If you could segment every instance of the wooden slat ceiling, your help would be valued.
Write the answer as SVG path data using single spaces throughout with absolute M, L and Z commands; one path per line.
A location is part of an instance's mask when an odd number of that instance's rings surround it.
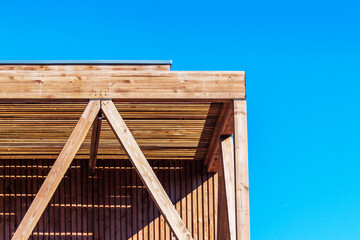
M 165 103 L 150 103 L 118 102 L 116 106 L 144 153 L 148 159 L 190 160 L 204 158 L 216 121 L 219 112 L 222 104 L 218 103 L 203 102 L 193 103 L 187 102 L 179 103 L 175 102 Z M 55 159 L 60 152 L 85 107 L 87 103 L 35 103 L 29 104 L 0 103 L 0 158 L 5 159 Z M 106 120 L 104 119 L 101 130 L 98 158 L 103 159 L 128 159 Z M 90 151 L 91 129 L 75 158 L 88 160 Z

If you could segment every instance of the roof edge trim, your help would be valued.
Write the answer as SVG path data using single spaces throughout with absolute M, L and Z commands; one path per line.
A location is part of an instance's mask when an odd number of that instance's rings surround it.
M 0 65 L 170 65 L 172 64 L 172 60 L 0 60 Z

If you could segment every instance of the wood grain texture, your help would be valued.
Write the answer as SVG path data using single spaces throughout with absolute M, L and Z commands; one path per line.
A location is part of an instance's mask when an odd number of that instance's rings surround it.
M 102 119 L 102 114 L 103 113 L 99 112 L 97 118 L 94 122 L 92 127 L 91 142 L 90 152 L 89 165 L 89 169 L 91 173 L 94 173 L 95 169 L 98 151 L 99 144 L 100 140 L 100 136 Z
M 103 240 L 128 240 L 137 233 L 138 239 L 149 240 L 159 240 L 154 237 L 154 227 L 150 232 L 149 225 L 160 218 L 160 214 L 148 216 L 150 211 L 149 205 L 154 203 L 128 159 L 120 161 L 115 159 L 105 160 L 99 159 L 94 175 L 82 175 L 83 171 L 88 171 L 87 160 L 73 161 L 59 186 L 60 199 L 54 196 L 44 212 L 41 220 L 30 236 L 30 240 L 40 239 L 47 240 L 52 238 L 70 240 L 74 239 L 83 240 L 92 240 L 96 239 Z M 55 161 L 47 159 L 43 160 L 22 159 L 16 162 L 11 160 L 0 160 L 0 180 L 8 182 L 12 179 L 18 182 L 13 188 L 0 188 L 0 199 L 7 203 L 14 202 L 14 209 L 18 209 L 18 202 L 25 205 L 26 210 L 36 194 L 41 184 Z M 218 186 L 215 178 L 218 174 L 208 173 L 203 166 L 202 161 L 187 161 L 157 160 L 149 162 L 162 184 L 173 186 L 166 189 L 168 196 L 176 196 L 179 191 L 178 187 L 191 185 L 192 177 L 187 177 L 187 172 L 191 172 L 192 168 L 197 169 L 193 178 L 202 179 L 202 185 L 212 181 L 214 187 Z M 0 215 L 6 218 L 2 226 L 1 240 L 10 240 L 13 233 L 9 229 L 15 229 L 20 222 L 25 212 L 18 216 L 16 211 L 12 213 L 7 205 L 0 211 Z M 204 230 L 208 221 L 210 232 L 203 231 L 203 238 L 200 238 L 200 232 L 195 237 L 200 240 L 212 239 L 217 228 L 214 222 L 203 211 Z M 81 186 L 82 195 L 87 197 L 78 202 L 72 202 L 71 198 L 73 185 L 75 187 Z M 185 188 L 185 192 L 175 198 L 174 205 L 192 198 L 192 189 Z M 134 220 L 132 215 L 135 204 L 138 224 L 128 232 L 126 226 L 121 224 L 128 218 L 132 224 Z M 202 191 L 202 198 L 214 199 L 218 192 Z M 165 240 L 172 240 L 170 231 L 168 235 L 166 225 L 163 229 L 159 223 L 157 232 L 165 231 Z M 111 227 L 110 234 L 105 236 L 107 226 L 115 226 L 115 238 L 112 238 Z M 109 217 L 101 221 L 103 232 L 99 232 L 99 216 L 103 216 L 107 211 Z M 181 211 L 192 211 L 193 207 L 190 200 L 189 205 L 180 205 Z M 100 193 L 98 187 L 112 184 L 114 188 Z M 191 218 L 181 216 L 186 225 L 192 225 Z M 82 223 L 82 228 L 71 228 L 73 224 Z M 55 212 L 55 220 L 50 222 L 51 212 Z M 179 182 L 174 178 L 169 175 L 181 176 Z M 216 208 L 212 208 L 212 213 L 216 216 Z M 127 182 L 121 181 L 121 178 L 131 180 Z M 82 176 L 80 182 L 77 178 L 78 174 Z M 170 177 L 167 179 L 161 179 L 166 175 Z M 12 175 L 5 174 L 5 169 Z M 140 200 L 142 207 L 137 207 Z M 32 181 L 40 183 L 32 185 Z M 206 204 L 202 202 L 203 210 Z M 72 219 L 72 212 L 76 213 Z M 99 201 L 105 204 L 98 205 Z M 77 214 L 79 209 L 82 215 Z M 139 217 L 143 220 L 139 223 Z M 45 226 L 45 220 L 47 220 L 47 226 Z M 57 217 L 56 211 L 60 212 Z M 134 181 L 132 175 L 136 176 Z M 21 172 L 26 173 L 25 177 Z M 116 177 L 112 180 L 112 175 Z M 97 214 L 93 215 L 95 210 Z
M 36 69 L 17 70 L 4 70 L 0 70 L 0 99 L 245 99 L 245 76 L 244 72 L 218 71 L 190 72 L 192 71 L 125 71 L 121 70 L 91 71 L 77 69 L 64 71 L 56 70 L 40 71 Z
M 230 104 L 224 104 L 223 108 L 218 118 L 217 124 L 214 129 L 212 140 L 210 144 L 213 142 L 213 146 L 211 144 L 207 150 L 208 151 L 205 160 L 205 165 L 207 165 L 208 171 L 211 172 L 217 172 L 220 160 L 222 154 L 221 149 L 221 143 L 222 141 L 221 136 L 226 135 L 232 135 L 233 133 L 233 105 L 232 103 Z
M 54 164 L 27 212 L 18 227 L 12 239 L 17 240 L 28 239 L 46 207 L 52 197 L 64 175 L 85 138 L 87 133 L 100 109 L 100 100 L 90 101 L 79 120 L 74 130 L 70 136 L 59 156 Z
M 129 158 L 139 175 L 141 179 L 146 186 L 150 194 L 158 208 L 159 209 L 170 226 L 175 235 L 179 240 L 192 239 L 191 235 L 185 225 L 162 186 L 132 135 L 112 101 L 101 101 L 101 108 L 117 137 L 123 146 Z
M 223 194 L 225 194 L 225 202 L 227 211 L 226 212 L 227 223 L 224 227 L 228 228 L 226 232 L 229 232 L 229 240 L 236 240 L 236 220 L 235 205 L 236 207 L 235 200 L 235 179 L 234 156 L 234 150 L 233 137 L 231 136 L 222 140 L 221 144 L 222 156 L 221 161 L 223 174 L 224 190 Z M 220 212 L 224 209 L 219 209 Z
M 234 100 L 234 131 L 235 153 L 235 174 L 236 184 L 235 182 L 236 206 L 237 230 L 237 240 L 250 240 L 250 226 L 249 203 L 249 192 L 248 169 L 248 156 L 247 133 L 247 119 L 246 100 Z
M 194 160 L 196 153 L 205 152 L 209 136 L 212 132 L 212 125 L 204 125 L 209 113 L 213 119 L 217 117 L 209 112 L 210 103 L 135 103 L 127 102 L 125 103 L 115 103 L 116 107 L 122 114 L 125 121 L 144 153 L 147 159 L 171 159 Z M 0 158 L 17 159 L 33 158 L 38 159 L 56 159 L 87 103 L 55 103 L 29 104 L 0 104 Z M 120 147 L 116 138 L 107 121 L 102 121 L 98 153 L 98 158 L 128 159 L 125 151 Z M 80 159 L 89 159 L 92 131 L 89 131 L 75 158 Z M 202 159 L 200 154 L 198 160 Z

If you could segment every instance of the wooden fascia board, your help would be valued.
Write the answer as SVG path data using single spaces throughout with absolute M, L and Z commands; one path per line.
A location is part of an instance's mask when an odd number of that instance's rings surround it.
M 4 99 L 117 99 L 156 99 L 160 100 L 193 99 L 221 99 L 225 100 L 234 99 L 245 99 L 245 73 L 242 71 L 125 71 L 121 70 L 117 71 L 113 70 L 105 71 L 88 71 L 75 69 L 71 71 L 56 71 L 55 69 L 46 71 L 41 71 L 36 70 L 0 70 L 0 101 Z

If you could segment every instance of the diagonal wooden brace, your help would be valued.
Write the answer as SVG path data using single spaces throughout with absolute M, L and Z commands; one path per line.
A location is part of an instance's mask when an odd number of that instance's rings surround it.
M 90 100 L 87 106 L 77 124 L 59 155 L 50 171 L 38 192 L 17 229 L 11 240 L 27 240 L 38 222 L 49 202 L 61 181 L 81 145 L 87 134 L 92 124 L 100 109 L 100 100 Z
M 94 174 L 96 166 L 97 156 L 100 138 L 101 125 L 102 121 L 102 113 L 100 110 L 99 113 L 96 119 L 93 124 L 92 134 L 91 141 L 90 153 L 89 164 L 89 170 L 91 174 Z
M 161 184 L 134 138 L 111 100 L 103 100 L 101 103 L 101 109 L 105 115 L 107 120 L 121 144 L 122 144 L 130 160 L 150 194 L 155 203 L 171 228 L 176 237 L 180 240 L 187 240 L 192 239 L 191 235 L 172 203 Z

